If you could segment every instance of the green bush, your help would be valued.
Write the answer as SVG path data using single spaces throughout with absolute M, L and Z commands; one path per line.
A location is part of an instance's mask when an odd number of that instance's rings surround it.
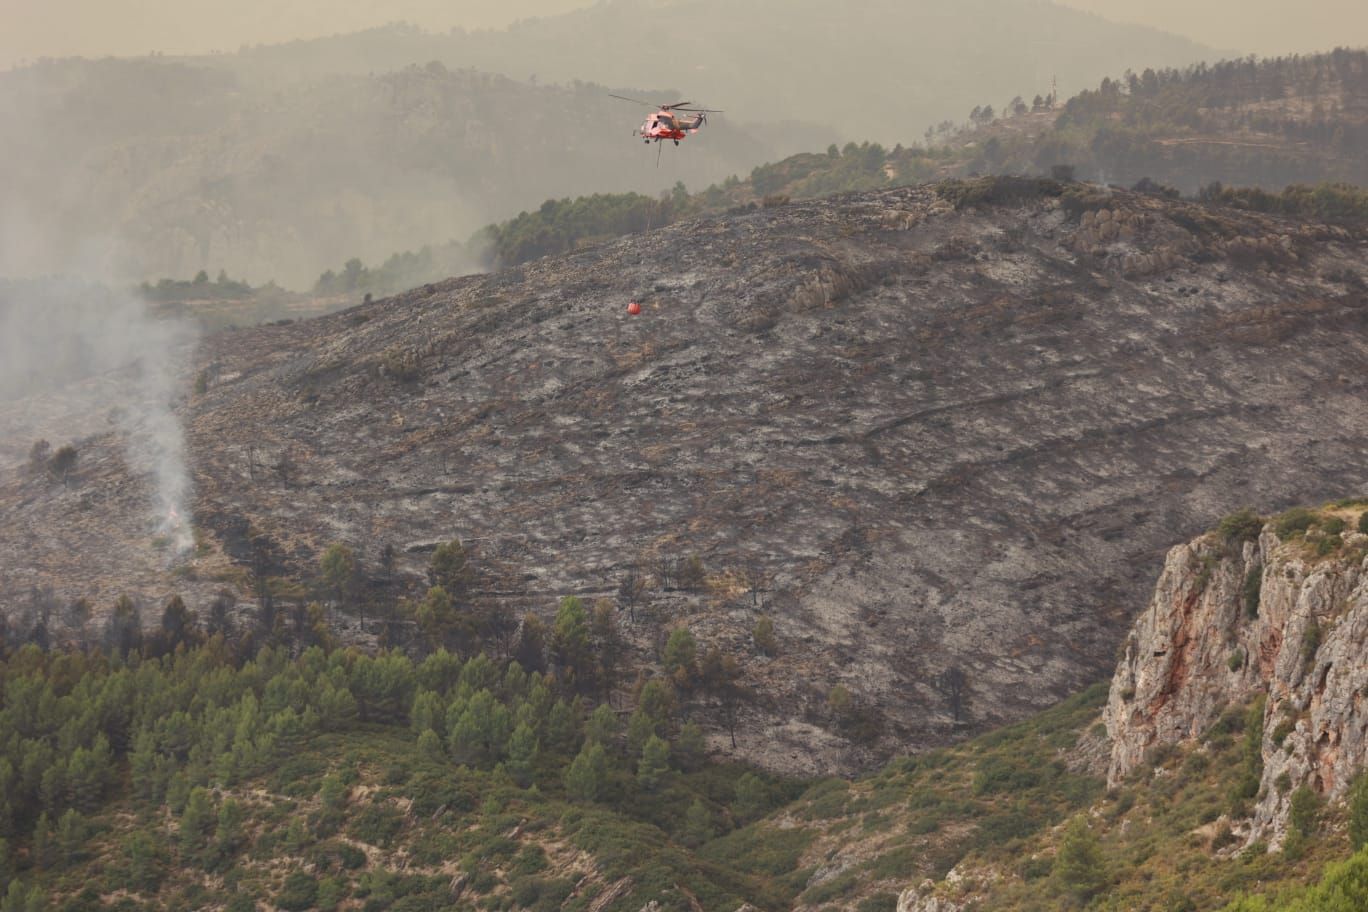
M 1295 716 L 1285 714 L 1279 721 L 1271 736 L 1271 743 L 1276 747 L 1281 747 L 1287 736 L 1295 730 L 1297 720 Z
M 1349 813 L 1348 830 L 1351 846 L 1354 851 L 1361 851 L 1368 842 L 1368 775 L 1360 773 L 1350 790 L 1348 797 L 1348 809 Z
M 350 834 L 359 841 L 382 848 L 390 847 L 395 837 L 401 830 L 404 822 L 403 815 L 396 808 L 380 804 L 371 804 L 356 815 L 349 827 Z
M 1303 534 L 1318 521 L 1318 514 L 1314 511 L 1306 508 L 1298 507 L 1289 510 L 1278 516 L 1274 521 L 1274 530 L 1280 540 L 1286 541 L 1298 534 Z
M 807 890 L 801 898 L 806 905 L 818 906 L 846 895 L 856 886 L 856 872 L 848 871 Z
M 1232 652 L 1228 659 L 1227 664 L 1230 671 L 1235 672 L 1239 671 L 1244 666 L 1245 656 L 1243 650 L 1238 648 Z
M 1308 785 L 1304 783 L 1292 793 L 1289 805 L 1288 821 L 1290 830 L 1308 838 L 1314 835 L 1318 826 L 1321 807 L 1320 796 Z
M 872 895 L 861 900 L 856 907 L 856 912 L 895 912 L 898 902 L 898 895 L 890 892 L 885 892 Z
M 1063 888 L 1080 900 L 1086 901 L 1101 891 L 1107 880 L 1106 863 L 1097 839 L 1082 816 L 1074 818 L 1066 829 L 1053 865 L 1053 874 Z
M 1246 618 L 1253 619 L 1258 618 L 1262 586 L 1262 567 L 1254 566 L 1247 571 L 1242 589 L 1242 596 Z
M 1018 875 L 1025 881 L 1032 881 L 1039 880 L 1050 875 L 1053 867 L 1053 861 L 1047 856 L 1036 856 L 1026 860 L 1017 867 Z
M 1317 619 L 1312 618 L 1303 631 L 1301 643 L 1301 658 L 1304 668 L 1309 668 L 1314 661 L 1323 639 L 1323 631 Z
M 973 779 L 972 790 L 974 795 L 981 796 L 1002 793 L 1015 793 L 1038 786 L 1042 780 L 1042 772 L 1028 758 L 1015 758 L 1011 759 L 995 756 L 989 756 L 980 762 Z
M 1223 543 L 1229 546 L 1257 539 L 1262 530 L 1265 520 L 1253 511 L 1246 508 L 1223 518 L 1217 526 L 1217 532 Z
M 275 899 L 275 904 L 288 912 L 303 912 L 314 907 L 318 896 L 318 883 L 313 877 L 303 872 L 295 871 L 287 876 L 280 892 Z
M 700 852 L 701 858 L 717 864 L 725 864 L 749 873 L 779 876 L 795 871 L 803 854 L 816 836 L 816 831 L 804 828 L 776 829 L 753 824 L 709 842 Z

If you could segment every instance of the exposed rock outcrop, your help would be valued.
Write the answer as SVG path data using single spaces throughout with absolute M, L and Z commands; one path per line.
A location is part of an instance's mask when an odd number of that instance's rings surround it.
M 954 899 L 946 894 L 943 886 L 939 887 L 929 880 L 919 885 L 904 890 L 898 897 L 896 912 L 961 912 L 969 907 L 967 902 Z
M 1339 797 L 1368 759 L 1368 584 L 1368 535 L 1337 531 L 1342 522 L 1352 528 L 1364 506 L 1321 512 L 1307 534 L 1293 533 L 1285 543 L 1268 527 L 1254 540 L 1226 542 L 1216 533 L 1170 550 L 1150 606 L 1133 626 L 1113 680 L 1104 720 L 1113 743 L 1107 779 L 1114 785 L 1141 765 L 1152 748 L 1201 737 L 1227 708 L 1267 692 L 1263 723 L 1262 778 L 1248 839 L 1281 843 L 1291 792 L 1303 783 L 1327 798 Z

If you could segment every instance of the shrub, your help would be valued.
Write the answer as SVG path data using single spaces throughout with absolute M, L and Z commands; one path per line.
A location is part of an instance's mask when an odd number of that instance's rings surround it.
M 1265 694 L 1259 694 L 1244 715 L 1244 736 L 1241 748 L 1242 761 L 1240 774 L 1230 791 L 1231 810 L 1232 816 L 1244 816 L 1247 812 L 1247 802 L 1257 794 L 1263 771 L 1262 742 L 1264 731 L 1264 713 L 1267 699 Z
M 1295 730 L 1296 724 L 1295 716 L 1285 715 L 1279 722 L 1272 733 L 1271 742 L 1274 746 L 1281 746 L 1289 734 Z
M 732 805 L 732 814 L 740 822 L 745 823 L 762 816 L 770 804 L 769 791 L 762 780 L 752 772 L 746 772 L 736 782 L 734 788 L 734 799 Z
M 411 348 L 404 346 L 395 346 L 384 352 L 381 359 L 381 366 L 383 375 L 391 377 L 401 383 L 412 383 L 418 380 L 422 374 L 422 362 L 418 352 Z
M 1358 851 L 1368 844 L 1368 775 L 1361 774 L 1352 786 L 1348 798 L 1348 831 L 1352 850 Z
M 1312 618 L 1303 632 L 1301 644 L 1301 657 L 1304 669 L 1309 668 L 1313 662 L 1322 642 L 1323 636 L 1322 628 L 1316 619 Z
M 847 717 L 853 710 L 853 698 L 849 690 L 843 684 L 837 684 L 829 691 L 827 701 L 829 709 L 839 718 Z
M 773 829 L 751 824 L 709 843 L 701 851 L 701 856 L 713 863 L 725 863 L 739 870 L 776 877 L 791 873 L 797 869 L 803 855 L 816 835 L 814 830 L 803 828 Z M 907 873 L 905 868 L 897 874 Z
M 1227 663 L 1229 669 L 1233 672 L 1239 671 L 1244 666 L 1245 656 L 1243 650 L 1237 648 L 1229 657 Z
M 860 901 L 856 908 L 856 912 L 895 912 L 898 902 L 897 894 L 889 892 L 884 892 L 867 897 Z
M 1357 525 L 1357 530 L 1361 533 L 1368 534 L 1368 511 L 1364 511 L 1360 516 Z
M 1218 829 L 1211 842 L 1211 851 L 1215 852 L 1239 841 L 1228 824 L 1224 824 Z
M 979 796 L 1003 793 L 1018 793 L 1024 790 L 1038 786 L 1042 780 L 1042 774 L 1036 766 L 1024 759 L 1015 761 L 995 756 L 989 756 L 980 762 L 972 783 L 973 794 Z
M 702 589 L 706 579 L 706 572 L 704 563 L 701 557 L 695 554 L 690 556 L 682 562 L 676 572 L 676 583 L 679 588 L 686 591 L 697 591 Z
M 801 898 L 805 905 L 818 906 L 848 894 L 856 886 L 856 874 L 852 870 L 825 881 L 807 890 Z
M 757 649 L 762 655 L 773 656 L 777 654 L 777 642 L 775 637 L 773 620 L 765 615 L 757 620 L 753 630 L 753 640 Z M 1368 517 L 1367 512 L 1364 517 Z
M 52 449 L 50 443 L 45 439 L 40 439 L 33 444 L 29 453 L 29 468 L 32 473 L 39 474 L 47 469 Z
M 1101 891 L 1107 880 L 1105 862 L 1096 837 L 1088 826 L 1086 819 L 1080 816 L 1074 818 L 1067 827 L 1053 866 L 1053 873 L 1062 887 L 1080 900 L 1085 901 Z
M 1316 552 L 1317 556 L 1324 557 L 1335 553 L 1340 550 L 1343 544 L 1342 536 L 1337 535 L 1328 535 L 1321 538 L 1316 542 Z
M 398 810 L 387 805 L 376 805 L 372 804 L 359 813 L 349 827 L 351 835 L 361 842 L 384 848 L 388 848 L 403 825 L 403 816 Z
M 1286 541 L 1298 534 L 1304 534 L 1310 527 L 1316 523 L 1318 518 L 1316 513 L 1310 509 L 1297 507 L 1287 511 L 1277 517 L 1274 521 L 1274 530 L 1281 541 Z
M 1251 619 L 1258 618 L 1262 586 L 1262 567 L 1254 566 L 1247 572 L 1242 589 L 1242 596 L 1246 616 Z
M 76 465 L 79 457 L 78 451 L 72 445 L 64 445 L 55 451 L 47 463 L 47 468 L 52 475 L 60 480 L 65 481 Z
M 1331 516 L 1320 523 L 1320 527 L 1323 532 L 1328 535 L 1340 535 L 1347 528 L 1347 524 L 1345 520 L 1338 516 Z
M 1218 525 L 1217 532 L 1222 541 L 1227 545 L 1233 545 L 1257 539 L 1262 530 L 1264 523 L 1264 519 L 1251 510 L 1246 508 L 1223 518 Z
M 1320 798 L 1310 786 L 1304 783 L 1294 791 L 1290 800 L 1288 821 L 1290 830 L 1305 838 L 1313 836 L 1318 825 L 1321 806 Z
M 1046 877 L 1051 873 L 1053 865 L 1051 859 L 1045 856 L 1035 856 L 1021 863 L 1017 869 L 1020 877 L 1025 881 L 1033 881 Z
M 275 904 L 288 912 L 302 912 L 314 907 L 317 899 L 318 885 L 315 879 L 306 873 L 296 871 L 287 876 L 280 892 L 275 899 Z

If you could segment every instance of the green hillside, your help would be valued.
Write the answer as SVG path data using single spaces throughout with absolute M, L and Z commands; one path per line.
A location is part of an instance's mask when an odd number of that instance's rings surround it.
M 1304 892 L 1300 886 L 1349 851 L 1344 809 L 1307 805 L 1293 824 L 1304 836 L 1271 856 L 1257 846 L 1234 852 L 1225 814 L 1241 802 L 1257 714 L 1233 706 L 1196 749 L 1156 754 L 1154 770 L 1109 793 L 1086 766 L 1105 689 L 1100 685 L 1033 719 L 956 747 L 895 761 L 878 774 L 853 782 L 832 779 L 802 784 L 705 761 L 696 731 L 673 711 L 674 685 L 656 678 L 638 688 L 633 713 L 584 699 L 566 672 L 528 673 L 518 664 L 437 651 L 420 660 L 311 646 L 294 658 L 283 640 L 244 657 L 219 634 L 199 644 L 171 608 L 158 634 L 139 644 L 127 636 L 107 655 L 17 649 L 0 667 L 0 785 L 5 891 L 0 910 L 283 909 L 637 909 L 654 900 L 663 909 L 811 909 L 892 910 L 899 891 L 964 865 L 980 887 L 988 871 L 995 909 L 1218 909 L 1242 893 L 1287 888 L 1282 899 L 1246 898 L 1238 911 L 1357 908 L 1368 895 L 1368 854 L 1327 870 L 1325 884 Z M 550 653 L 563 657 L 580 641 L 571 600 L 550 636 Z

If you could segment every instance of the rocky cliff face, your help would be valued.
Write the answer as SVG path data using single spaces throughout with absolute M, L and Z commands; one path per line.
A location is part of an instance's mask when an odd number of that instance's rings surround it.
M 1113 785 L 1145 762 L 1147 752 L 1158 746 L 1201 737 L 1226 709 L 1267 693 L 1263 723 L 1262 778 L 1248 841 L 1266 837 L 1275 845 L 1281 841 L 1291 792 L 1303 783 L 1327 798 L 1339 797 L 1368 759 L 1368 660 L 1368 535 L 1336 530 L 1341 522 L 1353 530 L 1365 505 L 1319 512 L 1306 533 L 1292 532 L 1285 542 L 1268 527 L 1253 540 L 1225 541 L 1216 533 L 1170 550 L 1151 603 L 1134 625 L 1114 677 L 1104 718 L 1113 744 L 1107 778 Z

